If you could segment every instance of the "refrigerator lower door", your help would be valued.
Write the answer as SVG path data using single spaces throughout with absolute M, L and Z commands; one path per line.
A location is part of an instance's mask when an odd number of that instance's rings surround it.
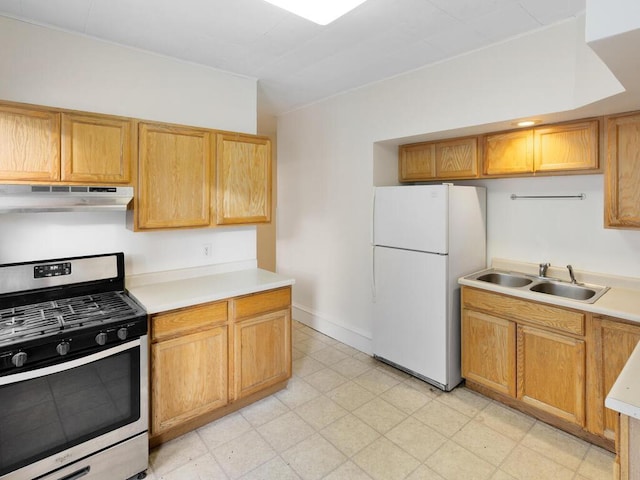
M 449 352 L 447 333 L 447 256 L 377 246 L 374 251 L 375 296 L 373 326 L 373 352 L 376 357 L 400 367 L 443 389 L 447 389 L 448 377 L 447 373 Z

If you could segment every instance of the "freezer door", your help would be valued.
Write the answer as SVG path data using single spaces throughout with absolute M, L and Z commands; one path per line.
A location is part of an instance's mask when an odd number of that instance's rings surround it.
M 447 385 L 448 356 L 450 352 L 447 342 L 447 256 L 381 247 L 376 247 L 374 251 L 375 296 L 373 326 L 373 354 L 443 385 Z
M 448 196 L 449 186 L 445 185 L 379 187 L 375 189 L 374 205 L 374 245 L 378 245 L 427 252 L 448 254 Z

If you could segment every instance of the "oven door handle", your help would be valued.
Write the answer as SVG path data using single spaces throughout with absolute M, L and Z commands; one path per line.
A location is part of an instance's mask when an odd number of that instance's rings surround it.
M 127 350 L 139 347 L 141 346 L 141 339 L 139 338 L 132 341 L 98 352 L 72 360 L 58 364 L 34 370 L 12 374 L 6 376 L 0 377 L 0 386 L 41 377 L 62 372 L 68 370 L 94 362 Z

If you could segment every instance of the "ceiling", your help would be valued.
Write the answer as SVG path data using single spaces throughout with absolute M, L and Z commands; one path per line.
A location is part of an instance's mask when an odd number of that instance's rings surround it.
M 502 40 L 584 13 L 586 0 L 370 0 L 328 26 L 320 26 L 284 11 L 262 0 L 0 0 L 0 15 L 7 16 L 86 35 L 251 77 L 258 79 L 258 109 L 260 115 L 276 115 L 353 88 L 377 81 L 498 42 Z

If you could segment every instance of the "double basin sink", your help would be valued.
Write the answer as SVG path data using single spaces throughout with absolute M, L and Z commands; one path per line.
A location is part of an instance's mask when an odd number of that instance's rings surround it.
M 539 293 L 558 297 L 562 297 L 585 303 L 593 303 L 607 291 L 609 287 L 590 284 L 572 283 L 548 277 L 539 277 L 516 272 L 508 272 L 491 269 L 480 272 L 464 277 L 469 280 L 475 280 L 495 284 L 505 287 Z

